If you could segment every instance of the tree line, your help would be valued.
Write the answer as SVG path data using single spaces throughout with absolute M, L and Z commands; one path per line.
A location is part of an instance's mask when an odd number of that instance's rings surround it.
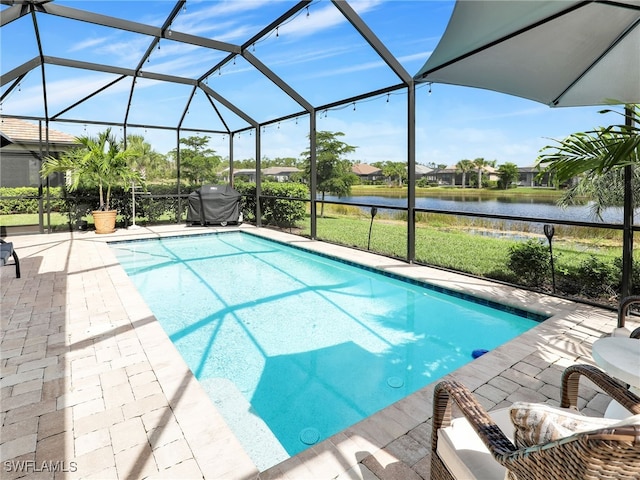
M 553 174 L 557 182 L 577 178 L 577 182 L 567 188 L 561 203 L 570 204 L 578 197 L 589 197 L 594 198 L 598 209 L 620 204 L 623 179 L 621 168 L 627 165 L 633 166 L 634 178 L 640 175 L 636 170 L 638 150 L 637 121 L 637 107 L 631 106 L 630 111 L 634 121 L 631 125 L 603 127 L 590 132 L 572 134 L 565 139 L 542 149 L 539 159 L 540 174 Z M 188 136 L 180 139 L 180 149 L 175 149 L 164 155 L 155 152 L 149 143 L 140 135 L 129 135 L 126 140 L 126 147 L 136 152 L 131 158 L 132 165 L 147 182 L 165 182 L 176 178 L 178 158 L 180 162 L 181 180 L 190 185 L 219 182 L 229 161 L 208 146 L 209 136 Z M 343 141 L 344 132 L 319 131 L 316 135 L 316 186 L 323 199 L 325 195 L 348 196 L 352 186 L 361 180 L 352 171 L 353 162 L 346 158 L 358 148 Z M 498 177 L 497 188 L 504 189 L 512 187 L 518 180 L 519 173 L 517 164 L 509 162 L 496 166 L 497 160 L 475 159 L 461 159 L 454 166 L 455 172 L 461 174 L 463 189 L 473 183 L 478 189 L 489 185 L 484 174 L 492 169 Z M 261 159 L 261 167 L 287 166 L 300 168 L 300 173 L 290 176 L 291 180 L 308 184 L 311 172 L 310 149 L 305 149 L 298 158 Z M 371 163 L 373 167 L 379 168 L 387 181 L 399 185 L 404 185 L 407 180 L 407 166 L 405 162 L 384 161 Z M 254 169 L 257 165 L 255 159 L 234 160 L 234 169 Z M 445 169 L 448 165 L 431 163 L 425 165 L 437 171 Z
M 345 133 L 340 132 L 318 131 L 316 137 L 317 183 L 319 192 L 342 196 L 350 194 L 350 186 L 358 182 L 358 177 L 351 172 L 354 162 L 345 158 L 358 148 L 341 140 Z M 179 153 L 181 178 L 187 183 L 193 185 L 219 182 L 228 164 L 228 159 L 221 156 L 208 146 L 209 137 L 197 135 L 181 138 Z M 178 156 L 178 149 L 174 149 L 164 155 L 154 151 L 151 146 L 142 136 L 132 135 L 127 137 L 128 145 L 140 152 L 134 163 L 148 181 L 159 181 L 176 178 Z M 489 182 L 482 179 L 489 166 L 495 169 L 497 161 L 477 158 L 473 160 L 463 159 L 455 164 L 456 173 L 462 173 L 462 188 L 470 185 L 471 172 L 475 175 L 473 182 L 477 188 L 489 187 Z M 310 171 L 310 152 L 308 148 L 297 158 L 289 157 L 261 158 L 261 167 L 297 167 L 304 173 L 290 177 L 295 181 L 308 182 Z M 390 184 L 405 185 L 408 177 L 406 162 L 378 161 L 369 164 L 378 169 Z M 508 188 L 518 180 L 518 166 L 512 163 L 506 163 L 499 166 L 497 171 L 499 188 Z M 256 159 L 234 160 L 234 169 L 256 169 Z M 435 171 L 446 169 L 449 165 L 430 162 L 425 165 Z

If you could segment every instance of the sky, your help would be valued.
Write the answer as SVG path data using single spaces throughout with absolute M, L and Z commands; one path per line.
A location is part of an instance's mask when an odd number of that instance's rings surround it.
M 201 90 L 192 96 L 192 86 L 155 81 L 144 76 L 146 72 L 199 79 L 226 56 L 226 52 L 176 42 L 167 37 L 152 51 L 132 92 L 132 78 L 117 81 L 117 74 L 47 64 L 43 72 L 47 82 L 46 109 L 43 99 L 41 68 L 34 69 L 2 100 L 1 115 L 42 116 L 77 120 L 81 123 L 54 121 L 49 127 L 74 135 L 95 135 L 107 127 L 85 124 L 81 120 L 135 124 L 141 127 L 127 127 L 127 134 L 140 134 L 161 154 L 176 148 L 176 131 L 154 129 L 154 125 L 196 129 L 181 135 L 204 135 L 199 130 L 238 130 L 249 124 L 218 102 L 210 102 Z M 542 148 L 570 134 L 617 122 L 618 118 L 598 113 L 601 107 L 552 108 L 532 101 L 481 89 L 437 84 L 419 84 L 416 93 L 416 162 L 455 165 L 459 160 L 481 158 L 501 164 L 511 162 L 521 166 L 533 165 Z M 306 101 L 317 108 L 402 82 L 328 0 L 316 1 L 254 43 L 249 51 Z M 348 158 L 354 162 L 407 161 L 407 93 L 403 89 L 317 112 L 317 129 L 344 133 L 339 139 L 357 148 Z M 409 74 L 416 74 L 431 54 L 445 30 L 455 3 L 451 1 L 357 0 L 348 3 Z M 36 14 L 44 55 L 135 69 L 152 42 L 152 37 L 44 14 Z M 298 2 L 279 0 L 249 1 L 188 0 L 169 30 L 236 45 L 243 44 Z M 304 109 L 239 56 L 207 77 L 205 84 L 260 124 Z M 160 27 L 174 6 L 174 1 L 106 1 L 54 0 L 53 4 Z M 261 128 L 261 157 L 299 157 L 308 147 L 309 117 L 302 115 Z M 2 75 L 39 56 L 32 21 L 28 15 L 0 28 L 0 65 Z M 248 131 L 235 135 L 233 154 L 235 160 L 255 158 L 255 132 Z M 230 156 L 229 135 L 210 134 L 209 147 L 224 158 Z M 125 130 L 114 126 L 114 132 L 121 137 Z M 12 83 L 6 83 L 1 89 L 3 96 Z M 100 93 L 76 105 L 98 89 Z

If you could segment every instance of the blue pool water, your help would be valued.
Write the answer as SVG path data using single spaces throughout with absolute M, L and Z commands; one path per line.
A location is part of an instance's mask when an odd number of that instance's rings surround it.
M 538 324 L 541 318 L 496 308 L 407 281 L 241 232 L 227 232 L 137 241 L 110 243 L 120 262 L 192 370 L 258 466 L 265 468 L 342 430 L 473 360 L 472 351 L 480 349 L 491 350 Z

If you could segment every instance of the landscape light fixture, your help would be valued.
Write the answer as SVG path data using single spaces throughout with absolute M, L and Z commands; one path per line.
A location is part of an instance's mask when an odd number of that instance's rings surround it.
M 556 291 L 555 276 L 554 264 L 552 248 L 552 239 L 554 235 L 555 230 L 553 225 L 545 224 L 544 227 L 544 233 L 547 239 L 549 244 L 550 262 L 552 274 L 552 279 L 553 293 L 555 294 Z
M 375 207 L 371 207 L 370 213 L 371 215 L 371 221 L 369 230 L 368 243 L 368 251 L 370 248 L 371 237 L 373 221 L 377 213 L 377 208 Z

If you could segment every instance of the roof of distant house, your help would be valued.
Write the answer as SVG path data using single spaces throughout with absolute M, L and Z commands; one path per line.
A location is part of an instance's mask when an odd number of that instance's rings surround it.
M 302 171 L 296 167 L 282 166 L 276 166 L 272 167 L 269 167 L 261 170 L 264 175 L 272 175 L 274 176 L 299 172 Z
M 415 172 L 422 175 L 425 175 L 434 171 L 434 169 L 430 167 L 420 164 L 416 164 L 415 167 Z
M 3 146 L 6 139 L 9 143 L 40 143 L 40 134 L 38 125 L 30 122 L 19 119 L 7 117 L 2 117 L 0 121 L 0 132 L 3 138 Z M 48 129 L 49 143 L 76 144 L 76 137 L 50 128 Z M 47 129 L 43 123 L 41 130 L 42 136 L 42 141 L 46 142 L 46 135 Z
M 361 164 L 356 164 L 352 166 L 352 172 L 358 175 L 369 175 L 374 174 L 381 173 L 381 169 L 367 164 L 359 163 Z
M 450 165 L 442 169 L 438 169 L 439 172 L 448 173 L 454 172 L 459 173 L 460 171 L 457 166 L 458 165 Z M 496 173 L 497 169 L 491 166 L 485 166 L 481 169 L 486 173 Z M 473 172 L 477 172 L 477 167 L 473 166 L 471 170 Z

